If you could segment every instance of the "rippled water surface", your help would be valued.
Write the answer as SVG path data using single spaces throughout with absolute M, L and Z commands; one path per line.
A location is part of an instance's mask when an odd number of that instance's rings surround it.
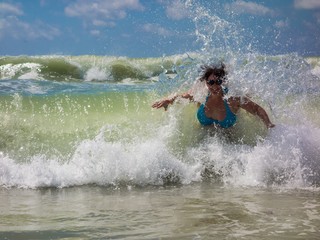
M 0 233 L 0 239 L 147 239 L 319 239 L 320 233 L 320 195 L 318 191 L 310 190 L 289 190 L 253 188 L 234 188 L 206 183 L 184 186 L 117 189 L 93 186 L 88 186 L 58 189 L 53 188 L 33 190 L 13 189 L 9 190 L 1 189 L 0 194 L 0 210 L 1 214 Z

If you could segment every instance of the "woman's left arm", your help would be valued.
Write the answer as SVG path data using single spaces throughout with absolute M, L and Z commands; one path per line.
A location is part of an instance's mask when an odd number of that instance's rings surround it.
M 246 97 L 245 97 L 240 100 L 240 107 L 244 109 L 250 113 L 257 116 L 263 121 L 267 128 L 272 128 L 275 126 L 270 120 L 266 112 L 263 108 Z

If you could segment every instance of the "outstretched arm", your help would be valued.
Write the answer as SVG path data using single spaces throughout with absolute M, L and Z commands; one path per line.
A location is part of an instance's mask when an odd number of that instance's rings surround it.
M 275 126 L 270 120 L 266 112 L 262 107 L 257 104 L 253 102 L 249 99 L 245 97 L 240 102 L 240 107 L 244 109 L 250 113 L 257 116 L 263 121 L 267 128 L 272 128 Z
M 163 107 L 164 107 L 166 111 L 169 104 L 173 104 L 173 102 L 174 102 L 176 98 L 181 97 L 186 99 L 190 99 L 188 100 L 193 101 L 193 97 L 188 91 L 187 93 L 179 94 L 181 95 L 175 94 L 173 97 L 164 99 L 156 102 L 151 106 L 154 108 L 158 108 L 156 109 Z

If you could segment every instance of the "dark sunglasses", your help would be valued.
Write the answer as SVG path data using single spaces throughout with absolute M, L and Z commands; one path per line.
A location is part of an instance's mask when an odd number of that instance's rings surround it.
M 211 85 L 218 84 L 216 85 L 221 85 L 223 82 L 223 80 L 219 79 L 215 80 L 209 80 L 208 79 L 207 84 Z

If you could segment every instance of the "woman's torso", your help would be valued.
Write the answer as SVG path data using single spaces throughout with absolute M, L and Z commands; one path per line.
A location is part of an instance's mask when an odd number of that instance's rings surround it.
M 233 126 L 236 122 L 237 118 L 235 113 L 237 112 L 239 108 L 237 102 L 235 98 L 230 98 L 227 100 L 225 99 L 220 102 L 221 101 L 214 101 L 212 98 L 211 100 L 209 95 L 208 95 L 204 104 L 201 104 L 198 110 L 197 115 L 198 119 L 201 124 L 206 126 L 209 125 L 217 125 L 223 128 L 228 128 Z

